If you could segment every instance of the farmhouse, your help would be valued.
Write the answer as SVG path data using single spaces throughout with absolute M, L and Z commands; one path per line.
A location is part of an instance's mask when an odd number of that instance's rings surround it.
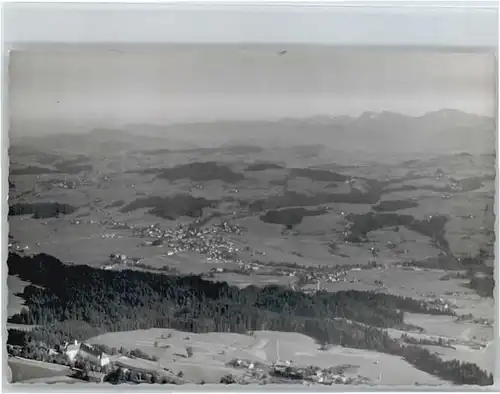
M 75 342 L 66 346 L 65 353 L 69 360 L 73 362 L 77 359 L 81 359 L 89 362 L 95 365 L 102 367 L 109 364 L 110 360 L 109 356 L 104 353 L 99 351 L 90 345 L 83 343 L 79 343 L 75 339 Z

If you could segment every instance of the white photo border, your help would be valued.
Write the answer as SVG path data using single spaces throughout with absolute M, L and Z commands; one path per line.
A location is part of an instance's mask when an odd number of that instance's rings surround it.
M 2 4 L 2 37 L 3 59 L 2 63 L 1 160 L 2 176 L 1 191 L 2 277 L 6 278 L 7 243 L 8 149 L 8 77 L 7 73 L 8 53 L 12 49 L 83 46 L 113 49 L 142 48 L 163 44 L 315 45 L 367 48 L 414 49 L 487 52 L 498 53 L 498 3 L 494 1 L 290 1 L 195 1 L 131 2 L 33 2 L 29 3 L 9 2 Z M 66 392 L 70 391 L 117 392 L 117 387 L 95 386 L 95 390 L 89 390 L 89 385 L 15 385 L 7 385 L 5 375 L 2 382 L 2 392 Z M 168 390 L 187 392 L 297 392 L 314 391 L 310 387 L 293 390 L 262 386 L 262 390 L 207 385 L 203 386 L 175 386 Z M 372 391 L 403 392 L 428 390 L 391 387 L 366 390 L 354 387 L 346 387 L 341 391 L 352 392 Z M 497 337 L 496 349 L 495 385 L 480 390 L 497 392 L 500 378 L 500 356 L 498 352 L 499 341 Z M 165 391 L 166 386 L 133 388 L 119 387 L 120 392 L 131 391 L 136 392 Z M 4 279 L 0 283 L 4 311 L 7 304 L 6 283 Z M 7 362 L 6 353 L 2 343 L 1 350 L 4 372 Z M 2 341 L 6 341 L 7 327 L 3 321 L 1 333 Z M 471 391 L 470 387 L 457 387 L 446 391 Z M 498 183 L 497 176 L 496 214 L 499 218 Z M 499 335 L 498 304 L 495 331 Z M 496 284 L 500 282 L 496 268 Z M 496 301 L 500 294 L 496 286 Z M 498 255 L 498 239 L 495 246 Z M 498 220 L 495 227 L 498 235 Z M 315 391 L 334 391 L 329 389 Z

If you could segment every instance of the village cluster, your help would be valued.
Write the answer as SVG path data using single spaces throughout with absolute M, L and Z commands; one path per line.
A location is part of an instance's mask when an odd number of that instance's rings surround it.
M 238 268 L 214 267 L 209 274 L 234 272 L 245 275 L 253 274 L 296 277 L 304 284 L 329 283 L 355 281 L 347 278 L 347 272 L 361 270 L 361 266 L 321 267 L 287 266 L 286 262 L 273 264 L 268 262 L 263 262 L 256 258 L 249 260 L 238 259 L 238 251 L 248 252 L 252 256 L 265 256 L 265 252 L 254 250 L 247 246 L 240 246 L 223 235 L 228 234 L 242 235 L 246 229 L 222 219 L 219 223 L 207 227 L 202 227 L 195 224 L 179 224 L 172 228 L 162 229 L 159 224 L 154 224 L 144 227 L 137 227 L 129 226 L 124 222 L 106 221 L 101 223 L 109 228 L 120 229 L 132 229 L 134 236 L 147 239 L 140 246 L 161 246 L 166 249 L 165 255 L 170 256 L 187 251 L 196 252 L 206 256 L 206 261 L 214 264 L 233 263 L 237 264 Z M 104 269 L 112 269 L 124 264 L 141 264 L 142 258 L 131 258 L 123 254 L 111 254 L 111 264 L 104 265 Z M 373 263 L 368 268 L 382 268 Z M 113 233 L 103 235 L 109 237 L 117 236 Z
M 61 364 L 70 366 L 73 377 L 88 381 L 99 382 L 107 381 L 113 383 L 132 382 L 139 383 L 143 382 L 156 383 L 186 383 L 182 373 L 174 374 L 170 369 L 161 367 L 156 358 L 152 358 L 139 350 L 129 352 L 123 349 L 115 351 L 112 355 L 104 353 L 100 346 L 74 341 L 70 343 L 67 342 L 53 349 L 40 342 L 36 345 L 38 353 L 45 352 L 47 356 L 41 356 L 42 359 L 51 358 L 53 363 Z M 276 361 L 270 365 L 236 358 L 227 363 L 228 367 L 245 372 L 242 374 L 227 374 L 220 379 L 221 384 L 244 384 L 264 382 L 290 382 L 321 385 L 370 383 L 368 379 L 360 376 L 352 377 L 345 376 L 343 365 L 324 369 L 316 366 L 300 366 L 291 361 Z M 7 345 L 9 357 L 23 356 L 21 346 Z M 146 364 L 140 361 L 146 360 Z
M 293 382 L 305 384 L 313 384 L 326 385 L 341 384 L 345 385 L 352 384 L 369 384 L 369 380 L 361 376 L 345 376 L 343 366 L 339 366 L 327 368 L 321 368 L 313 365 L 307 366 L 296 365 L 293 361 L 276 361 L 269 366 L 264 364 L 241 359 L 233 359 L 227 365 L 237 369 L 244 370 L 246 374 L 240 377 L 238 383 L 249 383 L 249 380 L 254 380 L 261 381 L 267 379 L 272 379 L 274 383 L 285 382 Z
M 243 251 L 257 257 L 266 253 L 251 249 L 247 246 L 238 246 L 224 235 L 229 234 L 241 235 L 245 230 L 241 227 L 224 220 L 210 226 L 202 227 L 195 224 L 179 224 L 172 228 L 162 229 L 159 224 L 153 224 L 141 227 L 130 225 L 125 222 L 108 219 L 98 222 L 103 226 L 109 229 L 120 230 L 132 230 L 134 236 L 146 239 L 140 246 L 149 247 L 161 246 L 163 255 L 170 256 L 187 251 L 193 251 L 206 256 L 206 261 L 214 264 L 235 263 L 237 267 L 219 266 L 212 268 L 206 276 L 212 277 L 216 274 L 225 273 L 235 273 L 243 275 L 261 275 L 286 276 L 295 278 L 292 288 L 296 290 L 300 289 L 307 293 L 313 293 L 322 289 L 322 284 L 341 282 L 355 283 L 360 281 L 348 273 L 367 269 L 381 269 L 387 267 L 374 262 L 379 249 L 373 247 L 369 249 L 373 256 L 373 260 L 368 265 L 328 266 L 309 267 L 283 262 L 264 262 L 256 258 L 249 260 L 238 259 L 238 252 Z M 149 267 L 141 257 L 132 257 L 122 253 L 112 253 L 101 268 L 106 270 L 119 269 L 126 267 L 148 268 L 174 272 L 166 266 L 162 268 Z M 445 301 L 439 300 L 428 301 L 428 306 L 433 309 L 446 311 L 454 307 Z M 11 240 L 8 247 L 20 252 L 26 250 L 28 246 L 21 247 L 16 241 Z M 94 224 L 95 220 L 74 219 L 70 222 L 76 225 L 85 223 Z M 111 232 L 100 235 L 104 238 L 111 238 L 118 237 L 117 233 Z M 378 285 L 381 289 L 385 288 L 384 282 L 376 281 L 375 285 Z M 422 270 L 417 267 L 404 267 L 413 270 Z M 405 264 L 396 264 L 397 267 Z
M 133 227 L 121 222 L 106 222 L 107 226 L 116 229 L 132 229 L 134 236 L 148 239 L 141 244 L 141 246 L 162 246 L 168 250 L 163 254 L 170 256 L 187 251 L 196 252 L 206 256 L 206 261 L 213 263 L 225 263 L 229 261 L 234 261 L 236 254 L 240 249 L 233 242 L 224 238 L 223 233 L 242 234 L 244 230 L 241 227 L 232 225 L 224 220 L 219 224 L 214 224 L 209 227 L 201 228 L 191 225 L 185 225 L 179 224 L 173 228 L 164 229 L 160 228 L 159 224 L 154 224 L 144 227 Z M 110 259 L 111 264 L 103 266 L 104 269 L 111 269 L 116 268 L 117 264 L 137 264 L 141 262 L 142 258 L 130 258 L 123 254 L 112 254 Z M 115 233 L 103 234 L 107 237 L 115 237 Z
M 160 229 L 158 225 L 151 225 L 145 228 L 140 228 L 134 229 L 134 235 L 141 237 L 145 237 L 156 238 L 152 241 L 146 241 L 144 245 L 151 245 L 155 246 L 163 245 L 169 248 L 166 255 L 171 255 L 187 251 L 193 251 L 207 256 L 205 260 L 215 263 L 223 263 L 234 259 L 236 253 L 239 249 L 233 242 L 224 238 L 222 233 L 228 233 L 241 234 L 243 231 L 240 227 L 232 225 L 222 220 L 221 224 L 215 224 L 209 227 L 200 228 L 190 225 L 184 225 L 180 224 L 175 227 L 164 230 Z

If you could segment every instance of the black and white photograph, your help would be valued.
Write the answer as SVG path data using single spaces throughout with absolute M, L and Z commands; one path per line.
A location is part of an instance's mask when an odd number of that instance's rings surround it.
M 359 387 L 492 385 L 495 363 L 494 265 L 496 165 L 496 56 L 486 51 L 357 48 L 305 45 L 169 45 L 122 49 L 77 47 L 15 50 L 9 55 L 8 293 L 7 316 L 7 379 L 12 385 L 30 383 L 124 385 L 203 385 L 273 387 Z

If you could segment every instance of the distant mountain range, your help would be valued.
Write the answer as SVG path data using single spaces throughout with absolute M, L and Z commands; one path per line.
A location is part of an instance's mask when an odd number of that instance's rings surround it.
M 493 118 L 465 113 L 457 110 L 446 109 L 415 117 L 392 112 L 366 112 L 357 117 L 345 116 L 332 117 L 320 116 L 301 119 L 285 119 L 270 121 L 220 121 L 164 125 L 132 124 L 120 129 L 97 129 L 84 133 L 64 133 L 40 137 L 25 137 L 17 141 L 18 143 L 35 145 L 39 148 L 46 148 L 75 150 L 124 151 L 131 149 L 193 149 L 197 147 L 212 147 L 235 144 L 249 144 L 267 147 L 272 146 L 289 146 L 307 144 L 323 145 L 327 148 L 357 152 L 417 152 L 446 153 L 460 151 L 475 153 L 493 153 L 496 145 L 495 122 Z
M 378 113 L 366 112 L 358 117 L 344 116 L 334 117 L 322 116 L 299 119 L 284 119 L 273 121 L 224 121 L 180 124 L 162 127 L 159 131 L 174 139 L 179 139 L 203 146 L 219 146 L 223 144 L 240 144 L 245 143 L 266 146 L 284 146 L 302 144 L 319 144 L 335 150 L 391 152 L 395 151 L 448 153 L 452 151 L 469 151 L 473 153 L 491 152 L 495 145 L 495 121 L 491 118 L 462 112 L 455 110 L 441 110 L 416 117 L 386 111 Z M 127 128 L 130 132 L 138 132 L 144 128 L 132 125 Z

